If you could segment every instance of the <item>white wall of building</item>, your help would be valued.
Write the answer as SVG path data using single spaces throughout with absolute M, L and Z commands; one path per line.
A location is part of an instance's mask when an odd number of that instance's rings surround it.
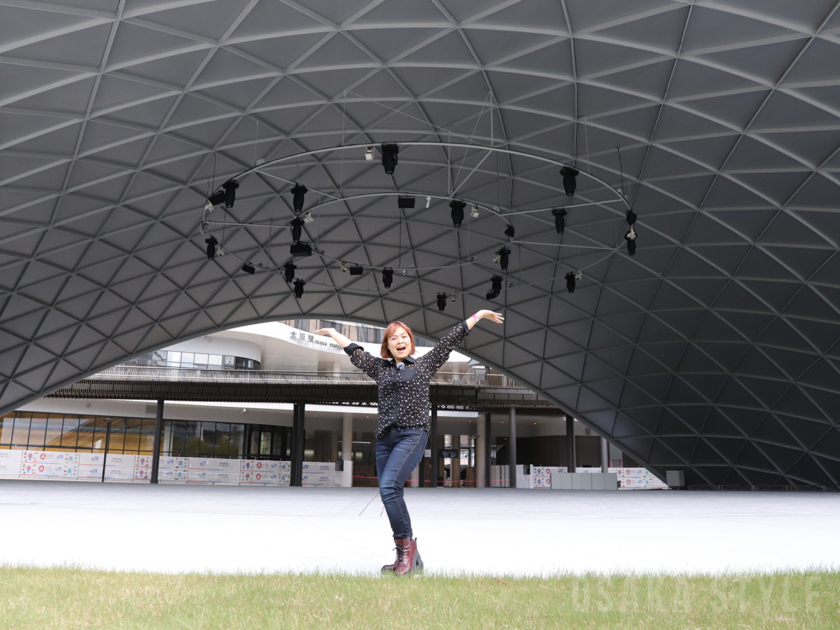
M 262 348 L 259 343 L 229 336 L 222 334 L 214 334 L 191 340 L 168 347 L 166 350 L 221 355 L 230 355 L 258 361 L 262 361 Z

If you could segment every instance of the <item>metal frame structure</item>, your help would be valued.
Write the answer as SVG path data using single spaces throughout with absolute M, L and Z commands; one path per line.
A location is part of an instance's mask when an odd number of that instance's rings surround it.
M 478 327 L 468 337 L 464 352 L 529 386 L 655 471 L 682 469 L 692 487 L 838 486 L 840 482 L 840 283 L 840 232 L 836 200 L 840 194 L 840 80 L 834 63 L 840 43 L 838 1 L 797 3 L 655 0 L 638 5 L 584 0 L 467 3 L 451 0 L 412 2 L 283 0 L 143 2 L 0 2 L 0 74 L 4 87 L 0 113 L 0 413 L 131 357 L 210 332 L 271 319 L 327 316 L 377 325 L 400 318 L 425 337 L 438 338 L 464 316 L 484 307 L 505 310 L 505 328 Z M 334 146 L 386 142 L 480 143 L 572 163 L 623 191 L 641 217 L 645 232 L 636 257 L 538 245 L 517 245 L 504 293 L 493 303 L 481 298 L 491 266 L 463 265 L 421 274 L 383 292 L 372 275 L 351 278 L 314 259 L 298 270 L 308 282 L 300 302 L 271 273 L 244 277 L 233 255 L 207 264 L 195 212 L 220 182 L 260 162 Z M 376 163 L 311 155 L 289 169 L 319 190 L 346 197 L 372 190 L 425 190 L 446 198 L 475 166 L 462 195 L 507 210 L 551 206 L 562 193 L 546 167 L 531 168 L 513 153 L 476 166 L 466 151 L 414 146 L 389 178 Z M 496 219 L 479 218 L 457 233 L 438 204 L 397 217 L 391 204 L 358 198 L 325 208 L 310 239 L 345 259 L 379 269 L 407 250 L 411 267 L 434 267 L 488 253 L 498 240 Z M 621 237 L 614 211 L 596 204 L 570 218 L 564 244 L 614 247 Z M 281 185 L 256 173 L 228 218 L 239 225 L 277 220 Z M 226 248 L 238 255 L 257 251 L 266 267 L 286 242 L 271 230 L 232 225 L 224 229 Z M 514 216 L 519 237 L 539 244 L 551 226 L 536 213 Z M 591 264 L 573 295 L 565 291 L 562 272 Z M 429 296 L 437 291 L 462 296 L 442 314 Z M 580 187 L 581 202 L 603 202 L 596 191 Z

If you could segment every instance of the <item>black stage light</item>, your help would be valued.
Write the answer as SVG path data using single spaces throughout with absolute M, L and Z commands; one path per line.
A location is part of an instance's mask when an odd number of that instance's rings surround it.
M 565 275 L 566 283 L 567 288 L 569 293 L 574 293 L 576 281 L 576 275 L 574 272 L 570 272 Z
M 457 228 L 461 226 L 464 216 L 465 202 L 458 200 L 452 200 L 449 205 L 451 209 L 451 216 L 453 224 Z
M 411 209 L 415 208 L 415 196 L 400 195 L 398 198 L 398 208 L 403 209 Z
M 576 188 L 576 178 L 579 173 L 578 170 L 568 166 L 564 166 L 559 173 L 563 176 L 563 184 L 565 193 L 568 197 L 572 197 L 574 195 Z
M 217 251 L 218 243 L 214 236 L 211 235 L 210 238 L 206 239 L 205 242 L 207 244 L 206 251 L 207 256 L 208 260 L 213 260 Z
M 384 285 L 386 289 L 390 289 L 393 279 L 393 269 L 389 268 L 385 268 L 382 273 L 382 280 Z
M 301 279 L 296 279 L 294 282 L 294 294 L 296 299 L 300 299 L 304 293 L 304 285 L 307 283 Z
M 631 257 L 635 255 L 636 251 L 636 242 L 637 234 L 632 226 L 624 237 L 627 243 L 628 253 Z
M 515 235 L 515 229 L 513 225 L 512 224 L 508 224 L 506 228 L 504 233 L 508 238 L 513 239 Z
M 249 262 L 248 262 L 242 265 L 242 271 L 252 275 L 255 273 L 255 267 Z
M 502 276 L 494 275 L 491 279 L 492 292 L 498 295 L 501 293 L 502 285 Z
M 302 228 L 304 224 L 303 220 L 299 218 L 295 218 L 291 223 L 292 235 L 293 242 L 297 243 L 300 241 L 302 233 Z
M 306 257 L 312 255 L 312 247 L 307 243 L 293 243 L 290 248 L 290 254 L 294 257 Z
M 285 278 L 286 282 L 290 283 L 294 280 L 296 267 L 292 262 L 287 262 L 284 267 Z
M 224 190 L 220 189 L 212 194 L 207 200 L 214 206 L 218 206 L 225 201 L 226 193 Z
M 298 214 L 302 211 L 306 194 L 309 190 L 304 186 L 296 183 L 294 187 L 290 190 L 293 196 L 293 208 L 294 212 Z
M 563 234 L 565 229 L 565 217 L 567 216 L 567 212 L 563 207 L 558 209 L 553 209 L 552 213 L 555 218 L 555 226 L 557 234 Z
M 441 293 L 437 294 L 437 304 L 439 311 L 444 311 L 446 304 L 446 294 L 444 293 Z
M 496 298 L 500 295 L 502 286 L 502 276 L 494 275 L 491 279 L 491 290 L 487 292 L 486 297 L 487 300 L 491 300 Z
M 385 143 L 381 145 L 382 159 L 382 164 L 387 175 L 391 175 L 393 174 L 398 163 L 399 148 L 397 144 L 391 143 Z
M 235 191 L 238 189 L 239 185 L 238 181 L 235 178 L 226 182 L 222 185 L 225 195 L 224 199 L 226 208 L 233 208 L 235 201 Z
M 631 210 L 626 211 L 626 220 L 628 224 L 628 225 L 632 226 L 636 223 L 637 219 L 637 215 Z
M 363 271 L 364 271 L 363 267 L 360 265 L 353 265 L 355 266 L 350 267 L 349 271 L 350 275 L 363 275 Z
M 496 252 L 496 253 L 499 258 L 499 261 L 502 271 L 507 271 L 508 267 L 509 259 L 511 252 L 508 248 L 504 247 Z

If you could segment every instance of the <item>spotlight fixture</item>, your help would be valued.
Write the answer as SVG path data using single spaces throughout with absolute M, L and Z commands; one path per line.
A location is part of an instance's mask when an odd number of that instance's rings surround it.
M 374 159 L 374 147 L 372 146 L 367 146 L 365 150 L 365 160 L 368 161 L 373 161 Z
M 486 297 L 489 300 L 497 298 L 500 295 L 502 286 L 502 276 L 494 275 L 491 279 L 491 290 L 487 292 Z
M 255 273 L 255 268 L 250 262 L 246 262 L 242 267 L 241 269 L 245 272 L 252 275 Z
M 456 301 L 456 295 L 454 292 L 451 296 L 451 301 L 454 302 Z
M 301 279 L 296 279 L 294 282 L 294 292 L 295 298 L 299 300 L 303 296 L 304 292 L 304 285 L 307 283 Z
M 309 224 L 314 222 L 314 218 L 311 212 L 312 211 L 308 211 L 304 214 L 303 219 L 305 224 Z
M 293 197 L 293 209 L 296 214 L 298 214 L 302 211 L 304 203 L 305 195 L 308 191 L 306 187 L 297 183 L 291 190 Z
M 389 268 L 384 268 L 382 274 L 382 278 L 383 284 L 386 289 L 390 289 L 393 279 L 393 269 Z
M 310 244 L 306 243 L 293 243 L 290 248 L 290 252 L 291 256 L 296 257 L 307 257 L 312 255 L 312 248 Z
M 576 188 L 576 178 L 579 173 L 578 170 L 568 166 L 564 166 L 560 171 L 560 173 L 563 177 L 563 184 L 566 196 L 571 197 L 574 195 Z
M 300 218 L 296 218 L 291 221 L 292 239 L 294 243 L 299 243 L 301 238 L 302 232 L 302 228 L 305 222 Z
M 491 283 L 492 291 L 497 294 L 497 295 L 501 293 L 502 285 L 502 276 L 494 275 L 491 279 Z
M 632 210 L 628 210 L 626 213 L 626 220 L 629 226 L 633 226 L 636 222 L 637 220 L 637 216 Z
M 212 234 L 209 238 L 205 240 L 206 245 L 207 243 L 206 252 L 208 260 L 213 260 L 217 252 L 218 242 Z
M 284 264 L 284 270 L 285 278 L 286 282 L 291 283 L 294 279 L 295 275 L 295 271 L 297 267 L 291 261 Z
M 508 267 L 509 259 L 511 252 L 506 246 L 496 252 L 502 271 L 507 271 Z
M 347 272 L 347 267 L 345 262 L 343 261 L 341 261 L 340 266 L 342 272 Z
M 636 249 L 636 241 L 637 235 L 633 227 L 631 226 L 630 230 L 626 233 L 624 237 L 627 243 L 628 253 L 631 257 L 635 255 Z
M 239 188 L 239 183 L 235 178 L 224 183 L 222 187 L 224 190 L 224 199 L 226 208 L 233 208 L 235 201 L 235 191 Z
M 582 271 L 578 270 L 574 272 L 570 272 L 565 275 L 567 290 L 568 288 L 569 293 L 574 293 L 576 281 L 582 279 Z
M 511 239 L 513 239 L 515 235 L 515 229 L 513 225 L 512 224 L 508 224 L 504 232 L 507 237 Z
M 552 209 L 552 213 L 555 219 L 555 226 L 557 234 L 563 234 L 565 229 L 565 218 L 567 215 L 567 211 L 563 208 L 556 208 Z
M 452 200 L 449 205 L 451 209 L 451 216 L 453 224 L 456 228 L 460 227 L 464 217 L 464 209 L 466 205 L 465 202 L 458 200 Z
M 439 311 L 444 311 L 446 304 L 446 294 L 444 293 L 438 293 L 437 296 L 437 304 Z
M 478 218 L 479 216 L 479 208 L 477 204 L 473 204 L 471 208 L 470 216 L 473 218 Z
M 398 198 L 398 209 L 411 209 L 415 208 L 415 197 L 407 195 L 400 195 Z
M 355 265 L 350 268 L 350 274 L 351 276 L 358 275 L 363 275 L 363 271 L 364 271 L 363 267 L 360 265 Z
M 209 213 L 213 211 L 215 206 L 214 205 L 210 200 L 209 198 L 205 203 L 204 208 L 205 211 Z
M 427 195 L 426 200 L 426 204 L 425 206 L 427 210 L 430 206 L 430 205 L 432 198 L 430 195 Z
M 225 201 L 225 191 L 221 189 L 215 192 L 207 199 L 207 203 L 205 206 L 206 209 L 208 204 L 211 209 L 216 206 L 219 205 Z
M 384 143 L 381 145 L 382 157 L 382 164 L 387 175 L 391 175 L 393 174 L 398 163 L 399 146 L 394 143 Z

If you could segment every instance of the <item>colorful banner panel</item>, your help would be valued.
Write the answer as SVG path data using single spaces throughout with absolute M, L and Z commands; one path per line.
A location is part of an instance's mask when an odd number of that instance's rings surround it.
M 79 461 L 79 454 L 75 453 L 43 451 L 35 451 L 23 450 L 21 458 L 21 463 L 19 477 L 24 478 L 57 479 L 75 479 L 78 473 Z

